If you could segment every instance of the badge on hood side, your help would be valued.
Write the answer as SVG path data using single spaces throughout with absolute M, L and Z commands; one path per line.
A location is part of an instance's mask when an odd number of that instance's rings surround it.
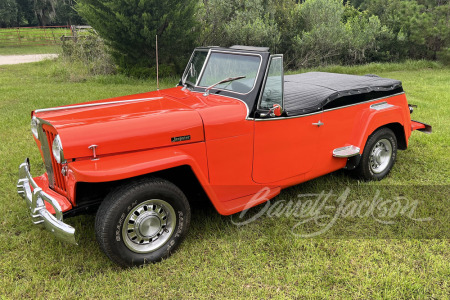
M 191 136 L 189 135 L 187 135 L 185 136 L 172 137 L 171 139 L 171 142 L 179 142 L 189 140 L 191 139 Z

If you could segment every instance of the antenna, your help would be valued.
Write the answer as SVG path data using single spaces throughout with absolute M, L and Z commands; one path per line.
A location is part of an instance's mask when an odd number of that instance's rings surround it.
M 158 58 L 158 38 L 156 34 L 156 68 L 157 84 L 157 89 L 159 92 L 159 67 L 158 63 L 159 65 Z

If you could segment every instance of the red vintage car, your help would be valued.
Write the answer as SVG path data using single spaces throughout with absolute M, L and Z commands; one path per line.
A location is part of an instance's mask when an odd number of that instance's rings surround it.
M 393 167 L 398 149 L 406 150 L 411 132 L 415 130 L 431 132 L 431 126 L 409 119 L 413 108 L 408 104 L 400 81 L 373 76 L 358 76 L 317 72 L 283 76 L 283 55 L 271 55 L 267 48 L 236 46 L 230 48 L 204 47 L 195 49 L 177 87 L 140 94 L 67 106 L 32 111 L 31 129 L 45 165 L 46 174 L 32 178 L 28 158 L 19 167 L 18 193 L 27 201 L 34 224 L 41 223 L 59 239 L 76 245 L 75 229 L 63 222 L 63 218 L 96 211 L 95 230 L 100 247 L 112 261 L 122 266 L 132 266 L 157 261 L 169 256 L 181 243 L 188 230 L 191 215 L 190 202 L 199 193 L 206 195 L 220 214 L 229 215 L 259 204 L 279 194 L 281 189 L 295 185 L 342 168 L 351 169 L 360 177 L 367 180 L 379 180 L 385 177 Z M 263 197 L 255 197 L 263 188 L 266 192 Z

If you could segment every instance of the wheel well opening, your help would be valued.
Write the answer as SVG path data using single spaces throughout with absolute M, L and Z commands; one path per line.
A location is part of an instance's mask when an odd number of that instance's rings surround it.
M 391 124 L 387 124 L 380 128 L 384 128 L 383 127 L 391 129 L 394 133 L 396 137 L 397 141 L 397 145 L 398 149 L 402 150 L 406 150 L 407 149 L 407 145 L 404 128 L 401 124 L 397 123 L 389 123 Z
M 188 199 L 191 204 L 202 202 L 209 199 L 204 190 L 190 166 L 186 165 L 181 166 L 135 177 L 125 179 L 116 181 L 94 183 L 86 182 L 78 182 L 76 186 L 76 207 L 67 213 L 64 217 L 70 217 L 81 214 L 95 213 L 103 199 L 115 188 L 120 185 L 126 184 L 132 181 L 143 178 L 154 177 L 165 179 L 171 182 L 181 189 Z

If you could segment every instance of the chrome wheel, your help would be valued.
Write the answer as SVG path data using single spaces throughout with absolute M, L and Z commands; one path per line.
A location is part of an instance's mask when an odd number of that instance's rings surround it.
M 393 151 L 391 142 L 387 139 L 381 139 L 376 143 L 371 150 L 369 157 L 369 165 L 372 172 L 378 174 L 384 171 L 388 166 L 391 160 L 392 155 Z
M 130 211 L 124 221 L 122 227 L 122 237 L 125 244 L 131 251 L 138 253 L 147 253 L 155 251 L 165 244 L 171 237 L 174 231 L 176 224 L 176 218 L 175 211 L 169 203 L 163 200 L 155 199 L 142 202 Z

